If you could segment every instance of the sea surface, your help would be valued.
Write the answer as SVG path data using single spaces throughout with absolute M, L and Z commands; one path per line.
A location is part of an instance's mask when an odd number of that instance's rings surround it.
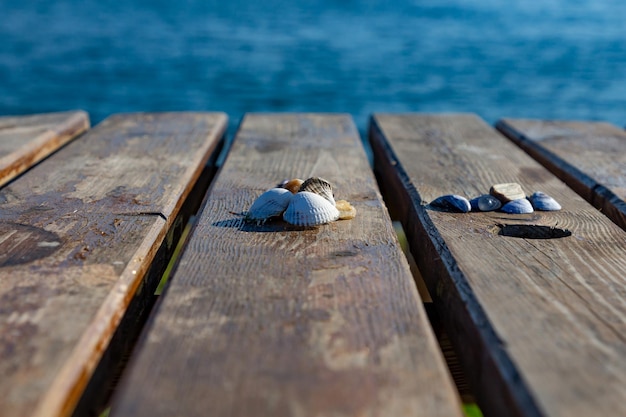
M 1 0 L 0 5 L 0 115 L 23 114 L 74 109 L 88 110 L 94 124 L 116 112 L 182 110 L 223 111 L 229 114 L 232 129 L 246 112 L 302 111 L 351 113 L 362 132 L 372 112 L 474 112 L 491 123 L 502 117 L 603 120 L 626 125 L 626 2 L 619 0 L 560 0 L 518 1 L 502 0 L 342 1 L 146 0 Z

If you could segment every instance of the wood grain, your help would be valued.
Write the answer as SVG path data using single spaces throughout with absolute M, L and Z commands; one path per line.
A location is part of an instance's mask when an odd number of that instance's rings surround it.
M 372 118 L 370 132 L 376 167 L 388 205 L 395 205 L 406 229 L 413 253 L 477 395 L 485 416 L 533 416 L 626 415 L 626 284 L 626 233 L 605 217 L 530 157 L 473 115 L 397 115 L 379 114 Z M 454 193 L 472 197 L 486 192 L 493 183 L 519 182 L 527 193 L 540 189 L 553 196 L 564 206 L 560 212 L 537 212 L 525 215 L 510 215 L 498 212 L 457 214 L 433 210 L 426 204 L 442 194 Z M 535 239 L 499 235 L 498 224 L 529 228 L 540 226 L 556 227 L 571 230 L 571 236 L 557 239 Z
M 497 124 L 497 128 L 509 138 L 565 182 L 572 188 L 626 231 L 626 131 L 608 123 L 596 122 L 523 120 L 519 119 L 502 119 Z
M 262 114 L 246 116 L 189 240 L 177 270 L 140 342 L 130 374 L 122 385 L 112 407 L 111 416 L 359 416 L 418 415 L 460 416 L 460 405 L 427 319 L 351 117 L 344 115 L 289 114 L 280 115 Z M 358 210 L 356 218 L 307 229 L 296 228 L 278 220 L 261 225 L 243 223 L 242 217 L 231 213 L 245 211 L 259 194 L 286 178 L 320 176 L 333 182 L 336 199 L 348 199 Z
M 65 416 L 71 413 L 131 300 L 137 293 L 149 297 L 154 290 L 145 286 L 144 278 L 160 248 L 174 246 L 174 236 L 167 232 L 183 220 L 177 215 L 226 127 L 226 115 L 210 113 L 120 114 L 110 117 L 77 141 L 73 142 L 0 191 L 0 372 L 0 415 L 5 416 Z
M 0 186 L 5 184 L 88 129 L 90 125 L 88 114 L 82 111 L 52 113 L 23 116 L 6 116 L 0 117 Z

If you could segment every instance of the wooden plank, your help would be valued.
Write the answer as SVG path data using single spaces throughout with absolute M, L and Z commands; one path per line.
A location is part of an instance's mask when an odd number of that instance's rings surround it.
M 533 416 L 626 415 L 626 284 L 626 233 L 602 215 L 544 168 L 473 115 L 380 115 L 372 117 L 370 132 L 376 167 L 388 205 L 394 205 L 401 216 L 415 257 L 453 342 L 464 364 L 468 378 L 476 390 L 480 406 L 486 416 Z M 514 215 L 496 212 L 458 214 L 431 210 L 427 203 L 444 194 L 454 193 L 472 197 L 486 192 L 493 183 L 519 182 L 527 193 L 540 189 L 554 197 L 564 206 L 562 211 Z M 537 239 L 500 235 L 498 224 L 521 225 L 520 229 L 535 231 L 542 226 L 569 229 L 572 236 L 556 239 Z
M 431 330 L 354 125 L 349 115 L 285 114 L 281 115 L 246 115 L 230 153 L 212 189 L 178 267 L 145 332 L 130 373 L 122 385 L 111 411 L 111 416 L 207 416 L 297 416 L 418 415 L 460 416 L 460 404 Z M 245 224 L 241 217 L 230 213 L 244 211 L 261 192 L 285 178 L 319 175 L 335 184 L 335 197 L 352 201 L 358 212 L 356 218 L 302 231 L 279 220 L 263 225 Z
M 565 182 L 577 192 L 626 231 L 626 131 L 608 123 L 594 122 L 528 120 L 512 119 L 503 119 L 498 122 L 496 127 L 509 138 Z
M 88 133 L 79 141 L 75 141 L 4 188 L 0 193 L 2 216 L 0 223 L 0 375 L 0 415 L 5 416 L 65 416 L 71 413 L 135 293 L 149 298 L 154 289 L 143 281 L 160 248 L 174 246 L 173 235 L 167 232 L 182 221 L 178 214 L 226 126 L 226 115 L 215 113 L 162 113 L 118 115 L 110 117 Z
M 90 125 L 88 114 L 82 111 L 52 113 L 23 116 L 6 116 L 0 117 L 0 186 L 5 184 L 88 129 Z

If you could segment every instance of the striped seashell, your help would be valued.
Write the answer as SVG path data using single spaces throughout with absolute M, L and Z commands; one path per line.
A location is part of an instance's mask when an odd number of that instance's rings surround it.
M 315 193 L 305 191 L 301 191 L 293 195 L 287 208 L 283 214 L 283 219 L 288 223 L 299 226 L 316 226 L 334 221 L 339 218 L 339 212 L 336 207 L 323 197 Z
M 474 211 L 479 211 L 484 212 L 493 211 L 499 209 L 503 204 L 495 197 L 489 194 L 485 194 L 470 200 L 471 209 Z
M 526 214 L 534 212 L 533 208 L 530 202 L 525 198 L 513 200 L 503 205 L 500 210 L 506 213 L 513 214 Z
M 299 192 L 305 191 L 315 193 L 322 196 L 334 205 L 335 205 L 335 202 L 332 189 L 332 185 L 327 180 L 317 177 L 311 177 L 304 181 L 300 187 Z
M 448 194 L 450 195 L 444 195 L 437 198 L 430 203 L 430 206 L 440 208 L 446 211 L 467 213 L 471 210 L 471 206 L 469 201 L 465 197 L 458 195 Z
M 249 221 L 256 221 L 258 222 L 265 221 L 272 217 L 280 216 L 286 210 L 293 195 L 290 191 L 284 188 L 273 188 L 261 194 L 254 202 L 248 211 L 245 215 L 245 219 Z
M 530 202 L 535 210 L 546 211 L 557 211 L 562 209 L 561 205 L 553 198 L 547 194 L 540 191 L 537 191 L 529 197 Z

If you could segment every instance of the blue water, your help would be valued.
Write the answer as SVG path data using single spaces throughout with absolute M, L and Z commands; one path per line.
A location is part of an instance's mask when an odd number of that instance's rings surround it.
M 80 108 L 90 112 L 94 124 L 115 112 L 178 110 L 218 110 L 228 112 L 233 127 L 246 111 L 286 111 L 349 112 L 363 131 L 372 112 L 475 112 L 491 123 L 501 117 L 517 117 L 606 120 L 623 126 L 626 122 L 626 2 L 619 0 L 550 0 L 515 2 L 508 0 L 441 0 L 372 2 L 344 0 L 333 1 L 155 0 L 1 0 L 0 15 L 0 115 L 45 112 Z

